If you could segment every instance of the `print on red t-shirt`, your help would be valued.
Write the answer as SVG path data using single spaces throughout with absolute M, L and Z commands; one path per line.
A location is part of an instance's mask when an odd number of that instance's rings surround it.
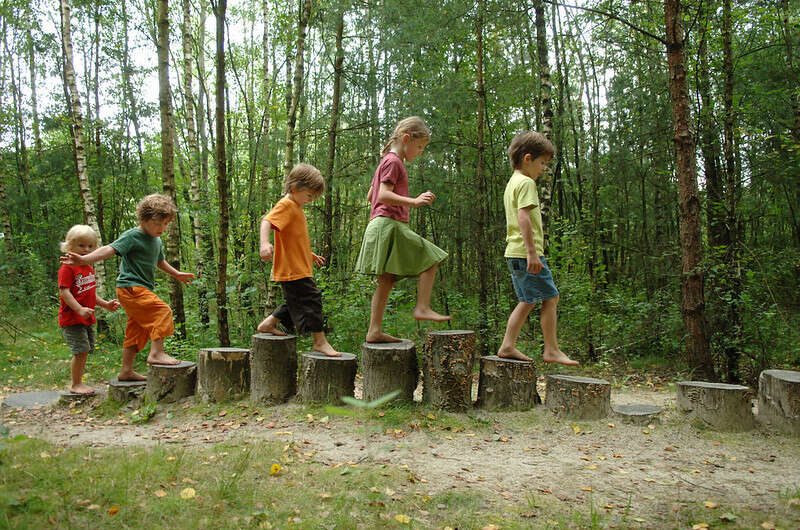
M 93 268 L 88 265 L 62 265 L 58 272 L 58 282 L 59 288 L 69 288 L 71 294 L 81 306 L 94 309 L 96 305 L 96 289 L 95 274 Z M 59 326 L 63 327 L 77 324 L 92 325 L 96 322 L 93 314 L 89 319 L 82 318 L 61 299 L 59 313 Z

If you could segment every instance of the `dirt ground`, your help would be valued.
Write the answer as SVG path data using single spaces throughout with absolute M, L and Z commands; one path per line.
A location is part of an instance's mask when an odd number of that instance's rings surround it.
M 260 440 L 297 443 L 320 464 L 373 463 L 407 466 L 428 491 L 475 489 L 518 503 L 533 498 L 559 500 L 574 510 L 591 505 L 610 514 L 623 512 L 646 527 L 669 526 L 674 514 L 698 503 L 712 502 L 710 520 L 724 512 L 761 511 L 765 522 L 779 505 L 785 508 L 800 491 L 800 439 L 760 429 L 742 433 L 719 433 L 697 427 L 691 420 L 675 412 L 675 392 L 641 385 L 638 389 L 612 390 L 612 404 L 655 404 L 665 407 L 660 421 L 644 425 L 625 424 L 618 417 L 586 422 L 560 420 L 542 406 L 526 412 L 497 412 L 473 411 L 469 415 L 419 412 L 420 421 L 388 429 L 376 419 L 309 416 L 300 404 L 254 409 L 245 401 L 224 406 L 212 415 L 194 412 L 197 406 L 192 401 L 159 407 L 159 413 L 147 424 L 130 424 L 130 409 L 116 419 L 102 420 L 93 417 L 90 403 L 34 409 L 1 409 L 0 420 L 15 434 L 24 434 L 64 446 L 153 446 L 170 443 L 188 447 L 212 443 L 249 443 Z M 800 528 L 800 508 L 788 510 L 794 517 L 795 527 Z

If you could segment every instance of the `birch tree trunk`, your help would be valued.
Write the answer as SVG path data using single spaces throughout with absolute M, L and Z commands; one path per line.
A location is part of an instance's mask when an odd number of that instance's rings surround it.
M 323 256 L 330 265 L 333 252 L 333 229 L 334 225 L 333 214 L 333 188 L 336 152 L 336 136 L 339 122 L 341 93 L 341 83 L 344 55 L 343 47 L 344 9 L 340 7 L 337 17 L 336 48 L 336 55 L 334 65 L 333 96 L 332 95 L 331 120 L 329 130 L 329 145 L 327 165 L 327 179 L 324 206 L 323 227 Z
M 86 154 L 83 137 L 83 117 L 81 108 L 80 97 L 77 87 L 73 63 L 73 50 L 71 36 L 71 9 L 69 0 L 60 0 L 62 48 L 65 85 L 69 96 L 68 100 L 73 132 L 73 147 L 77 170 L 77 175 L 80 195 L 83 203 L 85 221 L 99 236 L 100 232 L 98 224 L 94 200 L 91 189 L 87 171 Z M 104 294 L 105 278 L 104 265 L 102 261 L 94 264 L 97 288 L 98 293 Z
M 482 247 L 486 240 L 485 229 L 487 218 L 488 192 L 485 171 L 485 155 L 484 118 L 486 94 L 483 75 L 483 66 L 484 54 L 483 41 L 485 6 L 484 0 L 479 0 L 478 7 L 476 30 L 476 67 L 477 123 L 477 152 L 476 177 L 478 184 L 478 197 L 477 214 L 475 228 L 476 235 Z M 478 252 L 479 286 L 480 337 L 487 337 L 488 320 L 485 318 L 488 313 L 488 268 L 486 252 Z M 482 357 L 488 354 L 489 346 L 488 341 L 482 340 L 479 346 Z
M 286 134 L 286 148 L 284 166 L 284 177 L 288 176 L 293 164 L 294 154 L 294 133 L 299 103 L 302 92 L 302 88 L 304 69 L 304 46 L 307 28 L 310 18 L 312 0 L 303 0 L 300 10 L 298 25 L 298 32 L 296 48 L 293 85 L 291 95 L 291 103 L 288 110 Z
M 123 90 L 129 107 L 130 117 L 133 124 L 136 137 L 137 152 L 139 160 L 143 191 L 149 193 L 149 183 L 143 154 L 142 139 L 136 101 L 134 95 L 130 77 L 132 69 L 130 65 L 129 50 L 128 18 L 127 13 L 127 0 L 121 0 L 121 4 L 123 31 L 123 43 L 122 66 L 121 72 L 122 76 Z
M 219 210 L 219 225 L 217 279 L 216 295 L 217 301 L 218 337 L 221 346 L 230 346 L 227 306 L 227 268 L 229 223 L 227 161 L 226 153 L 225 110 L 226 77 L 225 70 L 225 21 L 227 5 L 227 0 L 217 0 L 215 6 L 216 28 L 216 108 L 215 115 L 216 137 L 216 155 Z
M 541 108 L 541 131 L 548 139 L 552 139 L 552 121 L 553 117 L 552 100 L 552 85 L 548 55 L 545 13 L 543 0 L 534 0 L 537 60 L 540 80 L 540 92 L 539 97 Z M 551 216 L 551 206 L 553 183 L 553 175 L 549 167 L 538 183 L 539 187 L 540 206 L 544 235 L 547 242 L 549 231 L 549 224 Z
M 25 13 L 27 20 L 27 28 L 26 32 L 27 40 L 27 53 L 30 81 L 31 108 L 32 112 L 32 124 L 34 136 L 34 146 L 37 156 L 41 154 L 42 146 L 40 123 L 38 112 L 37 80 L 35 59 L 36 49 L 36 44 L 33 37 L 32 28 L 34 23 L 33 19 L 31 6 L 27 5 Z
M 664 4 L 670 98 L 672 109 L 680 201 L 680 221 L 682 264 L 681 290 L 682 294 L 681 308 L 684 322 L 687 329 L 689 364 L 697 376 L 709 380 L 716 378 L 709 350 L 709 343 L 704 313 L 705 304 L 703 287 L 704 275 L 700 267 L 703 255 L 700 221 L 701 207 L 697 184 L 695 142 L 690 126 L 691 122 L 686 75 L 681 5 L 680 0 L 665 0 Z
M 169 78 L 169 21 L 168 0 L 158 0 L 157 25 L 157 45 L 159 88 L 159 103 L 161 127 L 161 152 L 163 192 L 173 199 L 174 204 L 178 204 L 175 181 L 174 166 L 174 117 L 171 88 Z M 169 283 L 171 304 L 177 324 L 178 333 L 181 338 L 186 339 L 185 323 L 186 321 L 183 294 L 181 284 L 177 279 L 170 277 Z M 167 228 L 167 238 L 166 259 L 176 270 L 181 270 L 180 257 L 180 217 L 178 213 Z

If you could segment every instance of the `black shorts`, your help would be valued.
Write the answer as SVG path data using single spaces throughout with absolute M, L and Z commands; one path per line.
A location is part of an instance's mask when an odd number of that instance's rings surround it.
M 296 330 L 297 333 L 318 332 L 323 332 L 322 297 L 320 292 L 311 276 L 301 279 L 285 282 L 280 282 L 284 295 L 285 302 L 275 310 L 272 315 L 276 317 L 287 330 L 291 331 Z

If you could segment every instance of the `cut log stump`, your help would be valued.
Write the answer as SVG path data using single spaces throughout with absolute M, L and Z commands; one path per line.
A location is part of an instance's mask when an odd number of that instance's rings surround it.
M 679 411 L 689 414 L 714 429 L 728 431 L 742 431 L 752 429 L 754 425 L 754 419 L 751 402 L 753 397 L 753 391 L 748 387 L 740 385 L 695 381 L 684 381 L 677 384 L 677 406 Z
M 126 403 L 133 400 L 138 400 L 142 398 L 147 384 L 147 381 L 120 381 L 117 377 L 108 382 L 109 389 L 108 394 L 108 399 L 122 403 Z
M 557 415 L 580 420 L 592 420 L 606 417 L 611 412 L 610 397 L 610 383 L 604 380 L 586 377 L 565 375 L 548 375 L 546 379 L 546 386 L 545 403 L 548 408 Z
M 150 365 L 147 378 L 145 397 L 152 402 L 158 401 L 167 403 L 174 402 L 186 397 L 194 395 L 195 391 L 197 375 L 197 363 L 188 361 L 182 361 L 177 365 Z
M 469 330 L 428 331 L 423 347 L 424 362 L 423 375 L 423 401 L 437 408 L 455 412 L 465 411 L 472 406 L 472 374 L 476 353 L 476 337 L 474 332 Z
M 645 404 L 629 404 L 627 405 L 618 405 L 613 407 L 614 413 L 620 418 L 622 422 L 628 424 L 644 425 L 661 423 L 660 415 L 664 408 L 655 405 Z
M 480 357 L 480 369 L 478 389 L 477 407 L 497 410 L 502 409 L 527 410 L 541 403 L 541 399 L 537 391 L 536 384 L 537 380 L 535 367 L 533 362 L 502 358 L 494 355 Z
M 362 343 L 361 367 L 363 378 L 363 400 L 371 401 L 382 397 L 396 390 L 401 390 L 396 399 L 411 402 L 418 382 L 419 372 L 415 344 L 411 341 L 405 339 L 401 342 L 389 343 Z
M 350 353 L 342 353 L 340 357 L 330 357 L 318 352 L 301 354 L 300 380 L 298 398 L 305 403 L 339 403 L 344 395 L 354 397 L 355 377 L 357 369 L 357 363 L 356 356 Z
M 800 372 L 785 370 L 766 370 L 761 372 L 759 379 L 758 419 L 767 423 L 779 430 L 794 435 L 800 435 Z
M 297 353 L 296 349 L 297 341 L 296 336 L 292 335 L 279 336 L 266 333 L 257 333 L 252 336 L 250 354 L 250 387 L 252 403 L 273 405 L 285 402 L 296 393 L 297 385 Z
M 250 387 L 250 350 L 241 348 L 222 347 L 218 348 L 205 348 L 198 351 L 196 400 L 203 402 L 218 402 L 230 399 L 238 399 L 248 392 Z

